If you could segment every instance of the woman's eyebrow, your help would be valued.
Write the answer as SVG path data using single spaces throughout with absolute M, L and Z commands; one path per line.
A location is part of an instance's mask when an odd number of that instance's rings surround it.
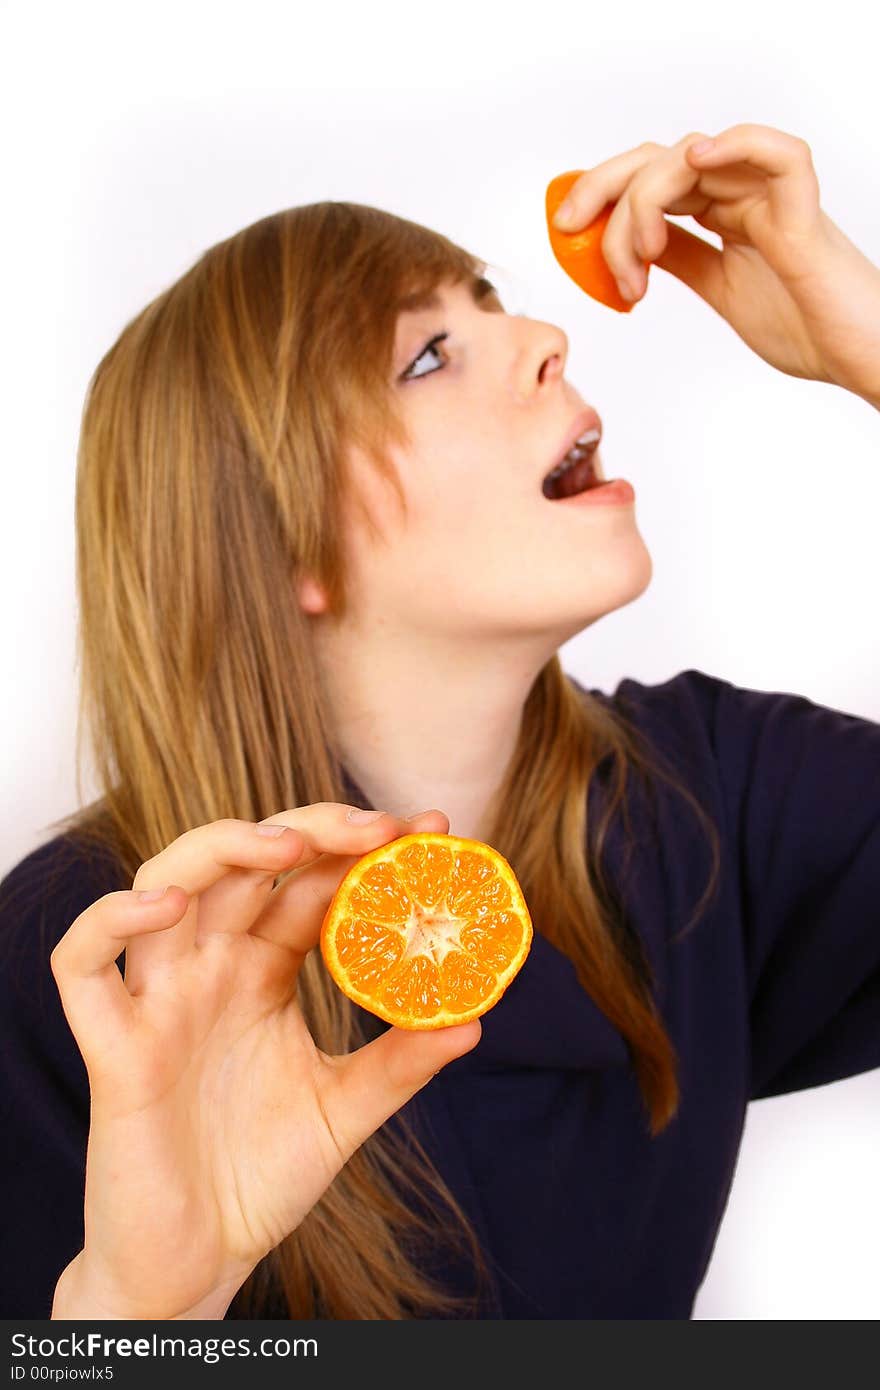
M 498 292 L 495 286 L 486 278 L 481 276 L 475 279 L 471 286 L 473 299 L 477 304 L 483 299 L 493 294 L 497 296 Z

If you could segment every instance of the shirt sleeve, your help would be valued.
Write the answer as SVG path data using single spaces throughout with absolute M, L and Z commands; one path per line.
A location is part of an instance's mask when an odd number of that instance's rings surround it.
M 0 1091 L 0 1186 L 3 1196 L 3 1239 L 0 1243 L 0 1317 L 49 1319 L 58 1277 L 82 1246 L 86 1154 L 90 1117 L 90 1096 L 86 1068 L 63 1011 L 48 957 L 79 913 L 104 893 L 130 885 L 89 854 L 74 851 L 66 837 L 60 836 L 25 857 L 0 883 L 0 1056 L 3 1060 L 4 1083 Z
M 821 1085 L 880 1067 L 880 723 L 814 703 L 801 695 L 741 688 L 700 672 L 689 672 L 708 718 L 719 773 L 731 844 L 735 847 L 749 1004 L 751 1045 L 750 1099 L 759 1099 Z

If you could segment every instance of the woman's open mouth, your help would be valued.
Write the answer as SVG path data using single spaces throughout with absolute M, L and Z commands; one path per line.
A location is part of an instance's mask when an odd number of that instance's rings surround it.
M 550 500 L 565 498 L 601 486 L 604 480 L 600 475 L 594 462 L 601 434 L 599 429 L 590 429 L 581 435 L 560 463 L 545 476 L 542 483 L 542 494 Z

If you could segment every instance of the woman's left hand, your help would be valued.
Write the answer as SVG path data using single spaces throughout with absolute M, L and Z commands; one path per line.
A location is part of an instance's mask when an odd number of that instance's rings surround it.
M 634 300 L 642 297 L 648 284 L 644 262 L 653 262 L 683 281 L 727 320 L 741 338 L 769 364 L 792 376 L 837 384 L 880 406 L 880 271 L 820 208 L 818 184 L 809 147 L 804 140 L 768 126 L 741 123 L 721 132 L 706 153 L 695 156 L 689 147 L 710 137 L 694 132 L 670 147 L 648 142 L 586 171 L 568 192 L 577 216 L 559 229 L 571 233 L 589 224 L 608 202 L 616 204 L 602 240 L 602 253 L 617 279 L 634 283 Z M 722 251 L 666 219 L 663 214 L 689 215 L 723 240 Z

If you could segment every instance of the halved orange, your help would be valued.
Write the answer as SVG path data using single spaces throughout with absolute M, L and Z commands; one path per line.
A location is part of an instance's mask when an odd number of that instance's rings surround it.
M 341 879 L 321 925 L 320 948 L 326 967 L 340 989 L 361 1007 L 399 1028 L 432 1029 L 464 1023 L 485 1013 L 496 1004 L 525 961 L 531 946 L 533 929 L 525 898 L 509 862 L 484 842 L 441 833 L 417 833 L 400 837 L 362 856 Z
M 615 277 L 604 258 L 601 248 L 602 239 L 616 203 L 608 203 L 593 221 L 583 228 L 573 233 L 563 232 L 554 226 L 553 217 L 569 190 L 585 171 L 579 170 L 559 174 L 546 186 L 545 207 L 549 239 L 554 255 L 562 268 L 579 287 L 596 300 L 620 312 L 630 313 L 636 301 L 627 301 L 620 295 Z M 642 260 L 647 275 L 652 262 Z

